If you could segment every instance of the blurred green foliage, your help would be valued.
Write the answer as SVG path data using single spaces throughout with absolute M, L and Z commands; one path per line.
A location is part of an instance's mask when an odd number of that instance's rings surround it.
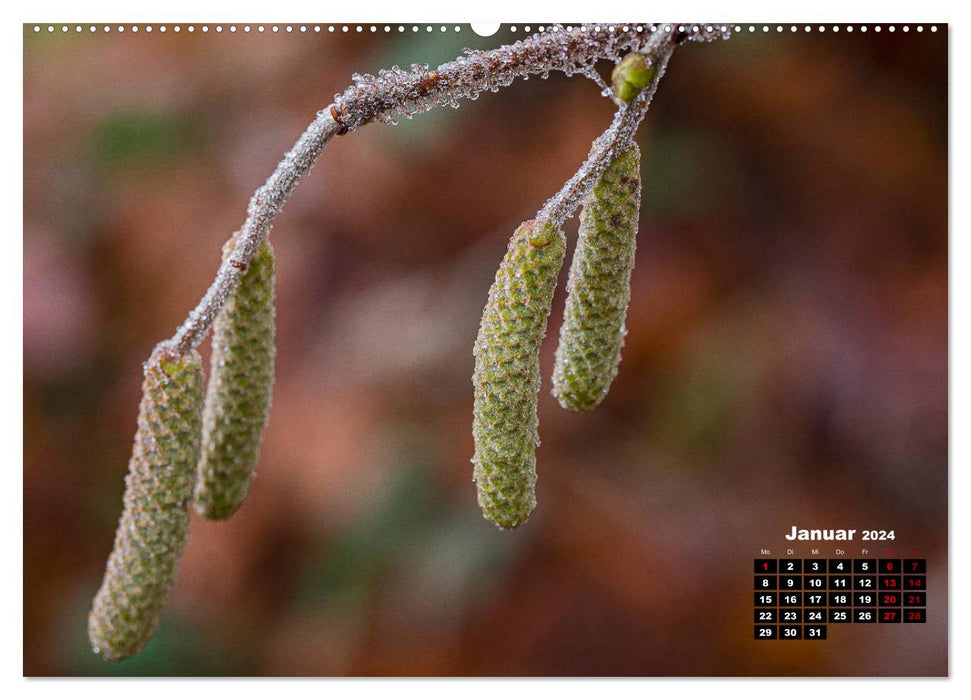
M 152 112 L 124 111 L 110 114 L 95 125 L 91 138 L 91 146 L 94 160 L 102 168 L 110 171 L 142 167 L 164 166 L 181 157 L 199 144 L 201 140 L 191 115 L 175 112 Z

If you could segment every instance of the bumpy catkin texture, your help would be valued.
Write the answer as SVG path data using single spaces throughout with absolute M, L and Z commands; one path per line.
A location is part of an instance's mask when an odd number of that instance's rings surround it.
M 500 528 L 511 529 L 523 524 L 535 505 L 535 451 L 538 441 L 537 396 L 540 384 L 539 351 L 545 333 L 553 295 L 565 254 L 565 239 L 559 231 L 541 237 L 549 243 L 541 247 L 532 245 L 533 221 L 526 221 L 514 233 L 490 291 L 474 349 L 475 358 L 473 431 L 475 444 L 474 471 L 479 504 L 485 517 Z
M 212 520 L 228 518 L 241 506 L 247 495 L 253 477 L 263 430 L 268 416 L 274 372 L 275 348 L 275 263 L 273 251 L 268 241 L 263 241 L 235 292 L 217 317 L 213 327 L 211 367 L 203 417 L 202 456 L 199 463 L 194 506 L 200 515 Z M 223 256 L 231 254 L 235 238 L 227 243 Z
M 182 358 L 172 355 L 164 345 L 158 345 L 144 367 L 143 393 L 124 497 L 124 507 L 102 585 L 95 598 L 88 622 L 89 639 L 95 652 L 112 661 L 119 661 L 139 651 L 152 635 L 160 617 L 187 539 L 190 501 L 199 454 L 203 397 L 203 375 L 200 356 L 194 351 Z
M 640 198 L 640 156 L 638 147 L 634 145 L 611 162 L 584 203 L 580 219 L 579 238 L 570 269 L 568 292 L 553 378 L 553 392 L 564 409 L 580 412 L 591 411 L 604 399 L 617 373 L 625 333 L 625 319 L 630 299 L 630 277 L 634 265 Z

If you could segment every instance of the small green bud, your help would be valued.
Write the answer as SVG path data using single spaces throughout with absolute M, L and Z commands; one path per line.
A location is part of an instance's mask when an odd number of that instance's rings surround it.
M 533 221 L 526 221 L 514 234 L 491 287 L 474 348 L 475 359 L 473 432 L 475 445 L 474 472 L 479 504 L 485 518 L 504 529 L 516 528 L 525 521 L 535 506 L 536 461 L 535 452 L 538 441 L 537 395 L 540 385 L 539 354 L 559 273 L 565 256 L 565 238 L 559 230 L 551 238 L 544 234 L 539 240 L 547 240 L 546 246 L 533 243 Z
M 568 291 L 553 377 L 553 392 L 564 409 L 586 413 L 601 403 L 617 373 L 626 329 L 625 320 L 630 299 L 630 282 L 635 256 L 640 196 L 640 154 L 636 145 L 614 158 L 584 202 L 580 217 L 578 242 L 571 264 L 567 287 Z
M 274 373 L 275 349 L 275 258 L 270 242 L 264 240 L 232 295 L 215 320 L 213 328 L 211 368 L 203 415 L 202 454 L 198 467 L 198 479 L 195 492 L 195 510 L 209 520 L 228 518 L 241 506 L 247 496 L 254 473 L 263 431 L 268 416 Z M 235 236 L 224 248 L 224 258 L 231 254 L 237 240 Z
M 633 52 L 628 54 L 616 65 L 611 75 L 615 100 L 618 104 L 633 101 L 654 77 L 655 69 L 642 54 Z
M 203 396 L 203 375 L 200 356 L 193 350 L 183 358 L 173 355 L 167 346 L 159 344 L 144 367 L 143 391 L 124 498 L 124 507 L 102 584 L 95 598 L 88 622 L 89 639 L 95 652 L 112 661 L 119 661 L 139 651 L 155 631 L 187 539 L 189 520 L 188 504 L 191 498 L 196 466 L 199 459 Z

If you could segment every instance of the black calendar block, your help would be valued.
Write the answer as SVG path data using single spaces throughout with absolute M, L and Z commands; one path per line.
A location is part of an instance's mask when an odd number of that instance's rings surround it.
M 834 609 L 832 608 L 828 610 L 828 622 L 836 624 L 848 623 L 852 622 L 851 609 Z
M 856 574 L 874 574 L 878 573 L 877 568 L 877 559 L 855 559 L 853 562 L 853 572 Z
M 778 638 L 777 627 L 773 625 L 755 625 L 755 639 L 759 640 L 760 639 L 764 640 L 769 639 L 773 640 Z
M 900 623 L 902 618 L 900 608 L 895 608 L 893 609 L 880 609 L 878 612 L 878 619 L 879 623 Z
M 879 578 L 879 590 L 901 590 L 902 584 L 902 577 L 898 575 L 881 575 Z
M 827 605 L 827 595 L 823 592 L 815 592 L 807 591 L 804 596 L 804 604 L 808 607 L 822 607 Z
M 778 588 L 777 577 L 773 575 L 769 576 L 756 576 L 754 579 L 754 587 L 758 590 L 773 590 Z
M 926 607 L 926 593 L 922 592 L 916 592 L 908 591 L 903 594 L 903 604 L 907 607 Z
M 805 590 L 815 590 L 819 591 L 826 590 L 826 576 L 820 575 L 807 575 L 803 577 Z
M 778 623 L 778 611 L 775 609 L 759 609 L 754 611 L 754 622 L 761 625 L 770 624 Z
M 902 603 L 902 594 L 898 592 L 889 592 L 885 591 L 878 594 L 878 604 L 882 607 L 899 607 Z
M 840 590 L 851 590 L 852 578 L 849 576 L 837 576 L 831 575 L 829 578 L 829 591 Z
M 774 592 L 756 592 L 754 595 L 754 607 L 776 607 L 778 603 L 778 595 Z
M 903 623 L 926 623 L 926 609 L 906 609 L 904 612 Z
M 803 638 L 809 640 L 825 640 L 827 637 L 825 625 L 804 625 Z
M 926 559 L 905 559 L 903 562 L 903 574 L 922 574 L 926 573 Z
M 879 559 L 879 574 L 900 574 L 902 571 L 902 560 L 898 559 Z
M 828 624 L 921 624 L 927 621 L 927 586 L 926 559 L 892 559 L 755 559 L 754 564 L 754 633 L 756 639 L 826 640 Z
M 802 559 L 782 559 L 779 563 L 779 574 L 798 574 L 802 573 Z
M 755 559 L 754 568 L 754 572 L 757 574 L 774 574 L 777 570 L 777 561 L 774 559 Z
M 825 608 L 806 608 L 803 612 L 803 618 L 805 623 L 818 624 L 822 624 L 826 622 L 827 616 L 827 612 Z
M 852 605 L 852 598 L 850 592 L 845 592 L 831 591 L 829 594 L 829 607 L 848 607 Z

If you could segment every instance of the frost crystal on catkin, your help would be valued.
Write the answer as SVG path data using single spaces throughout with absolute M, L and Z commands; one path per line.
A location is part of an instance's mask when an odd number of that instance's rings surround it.
M 211 369 L 203 416 L 202 450 L 195 493 L 195 507 L 198 513 L 208 519 L 226 519 L 239 508 L 247 496 L 257 460 L 262 433 L 268 416 L 274 372 L 275 348 L 275 262 L 272 247 L 264 240 L 235 291 L 215 320 L 213 328 Z M 235 236 L 224 248 L 224 258 L 231 254 L 236 240 Z
M 187 538 L 189 519 L 188 505 L 191 498 L 196 465 L 199 457 L 203 395 L 203 375 L 200 356 L 194 351 L 183 357 L 175 356 L 166 345 L 158 345 L 144 367 L 143 393 L 124 497 L 124 507 L 102 585 L 94 600 L 88 623 L 89 638 L 95 652 L 112 661 L 119 661 L 139 651 L 152 635 L 160 617 Z
M 475 359 L 473 432 L 475 445 L 474 472 L 480 506 L 485 517 L 501 528 L 510 529 L 522 524 L 535 506 L 535 451 L 538 441 L 537 396 L 540 384 L 539 350 L 545 333 L 553 295 L 565 254 L 565 239 L 560 231 L 540 232 L 534 236 L 532 220 L 521 225 L 513 236 L 490 291 L 474 348 Z M 531 239 L 544 244 L 539 248 Z
M 553 392 L 564 409 L 581 412 L 590 411 L 602 401 L 617 373 L 625 333 L 625 319 L 630 299 L 630 277 L 634 265 L 640 196 L 640 158 L 638 146 L 634 145 L 610 163 L 585 201 L 580 217 L 579 238 L 570 269 L 568 292 L 553 378 Z

